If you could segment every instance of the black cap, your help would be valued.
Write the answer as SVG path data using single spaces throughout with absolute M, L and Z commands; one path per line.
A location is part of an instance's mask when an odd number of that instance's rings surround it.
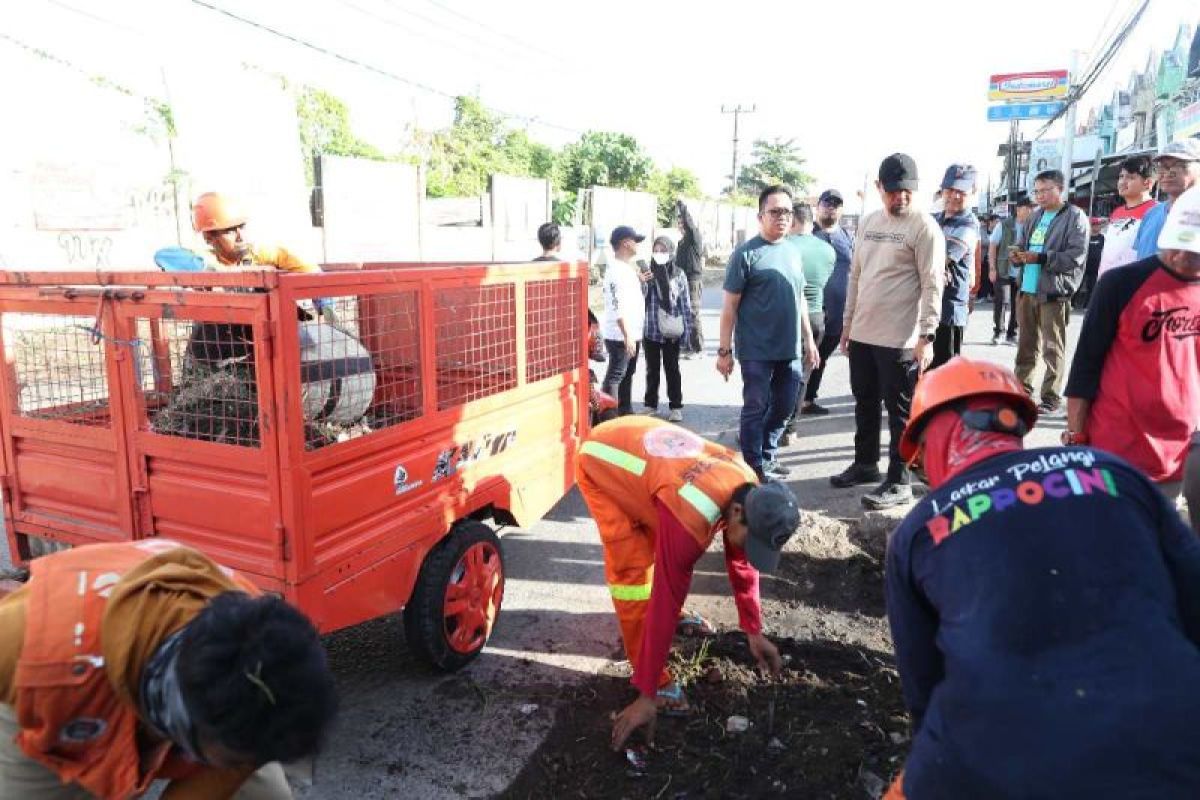
M 844 200 L 841 194 L 835 189 L 830 189 L 823 192 L 822 193 L 819 198 L 819 203 L 826 203 L 839 205 L 839 206 L 844 204 Z
M 631 239 L 640 244 L 647 237 L 637 233 L 633 227 L 626 225 L 621 225 L 613 229 L 610 238 L 610 244 L 615 248 L 619 243 L 625 239 Z
M 902 153 L 896 153 L 885 158 L 880 165 L 878 177 L 883 189 L 890 192 L 903 190 L 914 191 L 918 189 L 918 174 L 916 164 L 910 156 Z
M 975 188 L 977 173 L 973 166 L 966 164 L 952 164 L 945 172 L 940 189 L 952 189 L 968 193 L 973 192 Z
M 798 505 L 792 491 L 782 483 L 774 482 L 753 488 L 746 497 L 744 507 L 748 533 L 745 544 L 745 553 L 751 565 L 761 572 L 771 573 L 777 568 L 782 548 L 799 527 L 800 517 Z

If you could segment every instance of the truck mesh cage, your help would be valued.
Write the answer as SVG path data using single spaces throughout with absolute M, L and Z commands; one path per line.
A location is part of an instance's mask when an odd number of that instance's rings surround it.
M 437 389 L 437 409 L 442 410 L 508 390 L 517 386 L 515 288 L 513 284 L 490 285 L 444 288 L 434 291 Z
M 581 338 L 585 329 L 578 300 L 581 289 L 579 278 L 531 281 L 526 284 L 525 316 L 526 351 L 526 381 L 533 382 L 571 370 L 579 363 L 582 345 Z
M 5 355 L 13 367 L 17 383 L 16 407 L 19 414 L 27 418 L 55 420 L 86 426 L 107 427 L 111 424 L 103 338 L 94 331 L 94 317 L 12 312 L 5 314 L 3 331 Z

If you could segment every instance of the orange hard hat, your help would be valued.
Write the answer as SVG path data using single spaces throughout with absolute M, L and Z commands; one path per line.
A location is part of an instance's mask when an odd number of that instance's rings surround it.
M 958 356 L 939 367 L 925 373 L 918 383 L 914 392 L 908 423 L 902 435 L 899 445 L 900 456 L 911 464 L 918 452 L 921 432 L 934 413 L 944 406 L 971 398 L 985 396 L 1002 398 L 1015 406 L 1016 412 L 1027 428 L 1032 428 L 1037 418 L 1037 407 L 1013 372 L 1007 368 L 994 363 Z
M 246 216 L 236 204 L 223 195 L 215 192 L 207 192 L 197 197 L 193 205 L 193 227 L 197 232 L 202 233 L 217 230 L 224 230 L 245 224 Z

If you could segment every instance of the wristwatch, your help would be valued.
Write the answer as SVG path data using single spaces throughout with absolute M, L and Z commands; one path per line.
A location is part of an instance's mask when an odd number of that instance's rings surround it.
M 732 350 L 729 348 L 718 347 L 717 351 L 717 355 L 720 357 L 732 356 Z
M 1087 445 L 1091 439 L 1084 433 L 1066 430 L 1061 433 L 1061 443 L 1066 446 Z

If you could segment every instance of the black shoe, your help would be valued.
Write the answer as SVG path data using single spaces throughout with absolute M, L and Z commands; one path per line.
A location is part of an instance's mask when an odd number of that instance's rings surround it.
M 779 446 L 784 447 L 790 446 L 791 442 L 791 438 L 794 432 L 786 428 L 780 438 Z
M 1062 406 L 1060 402 L 1044 400 L 1038 405 L 1038 410 L 1039 414 L 1054 414 L 1058 412 Z
M 830 414 L 830 410 L 813 402 L 810 402 L 803 405 L 801 411 L 801 415 L 812 415 L 821 416 Z
M 763 464 L 762 471 L 765 475 L 775 478 L 776 480 L 785 479 L 791 475 L 791 470 L 778 462 L 769 462 Z
M 877 466 L 871 465 L 863 465 L 855 463 L 841 473 L 830 478 L 831 485 L 837 488 L 850 488 L 858 485 L 874 483 L 881 479 L 881 474 Z
M 882 510 L 909 504 L 913 501 L 913 494 L 911 486 L 904 484 L 899 484 L 886 479 L 874 490 L 861 498 L 861 502 L 864 507 L 871 510 Z
M 1005 344 L 1007 345 L 1016 347 L 1018 345 L 1018 341 L 1017 337 L 1013 336 L 1006 337 Z

